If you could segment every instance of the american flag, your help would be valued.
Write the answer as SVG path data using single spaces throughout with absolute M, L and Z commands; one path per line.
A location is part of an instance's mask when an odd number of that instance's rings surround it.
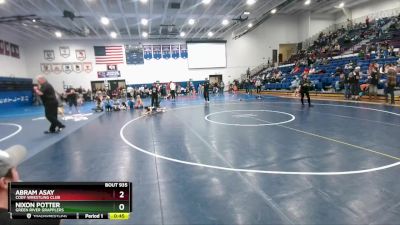
M 124 63 L 123 56 L 124 52 L 123 51 L 123 46 L 94 46 L 95 58 L 96 64 L 122 64 Z

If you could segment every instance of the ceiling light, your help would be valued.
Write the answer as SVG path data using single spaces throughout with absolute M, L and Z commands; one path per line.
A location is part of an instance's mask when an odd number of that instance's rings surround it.
M 222 22 L 222 26 L 223 25 L 225 26 L 229 24 L 229 21 L 226 19 L 225 18 Z
M 140 2 L 145 3 L 149 2 L 147 1 L 149 0 L 140 0 Z
M 147 32 L 143 32 L 142 35 L 145 39 L 146 38 L 148 37 L 148 33 Z
M 211 37 L 215 34 L 214 33 L 210 31 L 209 33 L 208 31 L 208 36 Z
M 117 37 L 117 33 L 115 32 L 111 32 L 110 35 L 111 38 L 116 38 Z
M 109 20 L 107 17 L 101 17 L 101 23 L 105 25 L 108 25 L 110 21 Z
M 0 0 L 0 4 L 3 4 L 7 1 L 4 0 Z
M 345 4 L 344 2 L 341 2 L 338 7 L 341 8 L 343 8 Z
M 247 0 L 247 5 L 252 5 L 256 3 L 256 0 Z
M 188 25 L 194 25 L 195 21 L 194 19 L 189 19 L 188 23 L 190 24 Z
M 310 5 L 311 1 L 312 0 L 306 0 L 304 4 L 306 5 Z
M 270 13 L 275 14 L 277 11 L 277 9 L 274 9 L 270 11 L 272 12 Z
M 253 27 L 253 25 L 254 24 L 250 23 L 248 25 L 249 28 Z
M 202 0 L 203 4 L 208 4 L 212 1 L 210 0 L 203 0 L 203 2 Z
M 148 20 L 144 18 L 141 19 L 141 24 L 145 26 L 147 26 L 148 22 Z
M 246 15 L 250 15 L 250 12 L 246 11 L 242 14 Z
M 57 38 L 61 38 L 62 37 L 62 33 L 60 31 L 56 31 L 55 34 L 55 35 Z
M 180 32 L 180 37 L 185 37 L 186 33 L 184 32 Z

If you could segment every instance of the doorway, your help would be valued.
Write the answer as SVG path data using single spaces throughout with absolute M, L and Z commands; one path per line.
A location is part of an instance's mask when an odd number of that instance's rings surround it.
M 111 91 L 111 92 L 120 88 L 126 89 L 126 84 L 125 80 L 105 80 L 103 81 L 91 81 L 91 83 L 92 91 L 100 89 L 101 90 L 107 90 Z
M 209 81 L 211 85 L 214 85 L 215 83 L 219 84 L 223 81 L 222 74 L 218 74 L 220 75 L 209 75 Z

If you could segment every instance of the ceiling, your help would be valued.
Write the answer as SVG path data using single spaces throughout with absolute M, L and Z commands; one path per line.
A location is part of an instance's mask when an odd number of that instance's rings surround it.
M 305 7 L 304 0 L 258 0 L 252 5 L 246 4 L 246 0 L 213 0 L 208 4 L 203 4 L 201 0 L 148 0 L 145 4 L 140 0 L 5 0 L 5 4 L 0 4 L 0 30 L 8 30 L 17 34 L 23 39 L 56 39 L 55 32 L 61 31 L 63 39 L 109 39 L 112 31 L 117 33 L 117 39 L 143 39 L 142 34 L 147 31 L 150 39 L 157 39 L 180 38 L 180 33 L 185 32 L 185 39 L 205 39 L 210 38 L 217 39 L 222 38 L 231 32 L 236 34 L 247 32 L 249 23 L 257 24 L 266 19 L 266 15 L 271 16 L 270 11 L 278 6 L 278 14 L 294 15 L 309 10 L 316 13 L 335 13 L 333 6 L 338 4 L 339 0 L 311 0 L 311 5 Z M 77 16 L 73 20 L 63 17 L 64 9 L 72 12 Z M 365 2 L 367 0 L 345 0 L 349 6 Z M 103 25 L 99 19 L 104 16 L 110 19 L 109 25 Z M 13 17 L 14 22 L 4 22 L 4 17 Z M 147 27 L 140 23 L 143 18 L 148 19 Z M 187 24 L 190 17 L 196 20 L 194 25 Z M 245 21 L 236 21 L 240 16 L 249 18 Z M 223 19 L 227 19 L 230 23 L 225 26 L 221 23 Z M 242 15 L 246 11 L 251 12 L 249 16 Z M 211 37 L 207 37 L 210 31 L 215 34 Z M 29 17 L 15 17 L 15 16 L 28 16 Z M 31 21 L 36 18 L 36 22 Z

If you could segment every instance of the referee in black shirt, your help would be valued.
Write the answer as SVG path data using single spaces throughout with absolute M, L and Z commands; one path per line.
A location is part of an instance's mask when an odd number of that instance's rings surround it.
M 209 92 L 210 84 L 207 77 L 206 79 L 205 77 L 205 81 L 203 85 L 204 85 L 204 98 L 206 103 L 209 103 L 210 99 L 209 101 Z
M 45 116 L 50 123 L 51 123 L 50 127 L 48 131 L 45 131 L 45 133 L 55 133 L 66 127 L 57 119 L 57 111 L 58 103 L 54 89 L 51 84 L 48 83 L 46 79 L 43 75 L 38 75 L 37 80 L 40 86 L 40 88 L 36 87 L 35 85 L 34 90 L 38 96 L 40 96 L 42 101 L 45 108 Z

